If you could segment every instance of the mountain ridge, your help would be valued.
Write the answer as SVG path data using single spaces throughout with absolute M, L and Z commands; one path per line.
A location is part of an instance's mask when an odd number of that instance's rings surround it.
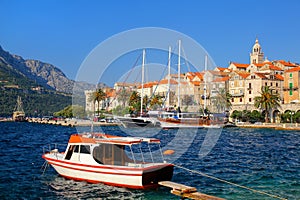
M 0 62 L 5 65 L 15 70 L 24 76 L 28 77 L 30 79 L 35 82 L 39 85 L 44 87 L 47 89 L 54 90 L 58 92 L 64 92 L 62 93 L 72 94 L 74 85 L 76 83 L 76 90 L 80 90 L 82 92 L 89 89 L 94 89 L 95 85 L 84 82 L 76 82 L 68 78 L 59 68 L 53 65 L 39 60 L 31 59 L 25 59 L 21 56 L 9 53 L 9 52 L 4 50 L 0 44 Z

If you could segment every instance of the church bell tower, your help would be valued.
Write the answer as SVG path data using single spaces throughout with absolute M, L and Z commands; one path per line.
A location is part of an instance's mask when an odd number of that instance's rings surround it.
M 250 64 L 263 63 L 264 61 L 264 53 L 263 53 L 260 45 L 257 38 L 256 39 L 255 43 L 252 49 L 252 52 L 250 54 Z

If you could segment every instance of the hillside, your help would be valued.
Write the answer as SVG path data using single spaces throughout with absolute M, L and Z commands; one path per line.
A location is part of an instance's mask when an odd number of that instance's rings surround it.
M 53 65 L 36 60 L 25 60 L 20 56 L 11 54 L 3 50 L 0 45 L 0 116 L 11 116 L 12 113 L 16 104 L 17 96 L 21 96 L 26 114 L 29 116 L 44 115 L 48 115 L 62 109 L 67 106 L 72 104 L 72 92 L 75 81 L 68 79 L 62 71 Z M 93 88 L 93 85 L 81 82 L 76 84 L 76 86 L 81 93 L 78 93 L 80 97 L 78 97 L 77 101 L 84 105 L 84 96 L 82 94 L 84 90 Z
M 24 60 L 21 56 L 17 55 L 10 54 L 10 53 L 2 49 L 0 45 L 0 63 L 2 67 L 5 66 L 19 76 L 23 76 L 34 82 L 39 85 L 47 89 L 70 94 L 73 92 L 73 87 L 76 81 L 68 79 L 66 76 L 60 69 L 55 66 L 51 64 L 42 62 L 42 61 L 31 59 Z M 84 82 L 76 82 L 76 86 L 79 90 L 84 91 L 84 90 L 94 88 L 94 85 L 89 84 Z M 8 71 L 5 68 L 4 71 Z

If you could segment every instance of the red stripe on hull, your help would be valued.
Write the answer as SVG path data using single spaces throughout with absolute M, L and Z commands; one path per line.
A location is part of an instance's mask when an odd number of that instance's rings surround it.
M 119 175 L 134 176 L 142 176 L 142 174 L 132 174 L 122 173 L 106 172 L 91 170 L 76 168 L 63 165 L 55 163 L 54 163 L 50 161 L 49 163 L 52 165 L 53 165 L 69 169 L 81 171 L 95 173 L 108 174 L 115 175 Z
M 45 156 L 47 154 L 45 154 L 41 157 L 44 159 L 48 161 L 49 163 L 50 161 L 59 162 L 65 164 L 73 165 L 75 166 L 90 167 L 95 168 L 110 169 L 114 169 L 118 168 L 118 169 L 122 170 L 135 171 L 139 171 L 142 169 L 140 168 L 125 167 L 121 167 L 119 168 L 116 166 L 102 166 L 91 165 L 75 163 L 61 160 L 50 158 L 49 158 Z M 145 172 L 145 170 L 150 170 L 155 169 L 159 166 L 150 166 L 148 167 L 142 168 Z M 161 167 L 168 166 L 174 166 L 171 164 L 162 164 Z

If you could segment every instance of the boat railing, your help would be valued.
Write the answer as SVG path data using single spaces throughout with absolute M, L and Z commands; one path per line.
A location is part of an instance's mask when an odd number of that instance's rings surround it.
M 43 154 L 48 153 L 56 153 L 61 152 L 65 150 L 67 145 L 65 144 L 52 143 L 47 145 L 46 145 L 42 147 L 43 149 Z

